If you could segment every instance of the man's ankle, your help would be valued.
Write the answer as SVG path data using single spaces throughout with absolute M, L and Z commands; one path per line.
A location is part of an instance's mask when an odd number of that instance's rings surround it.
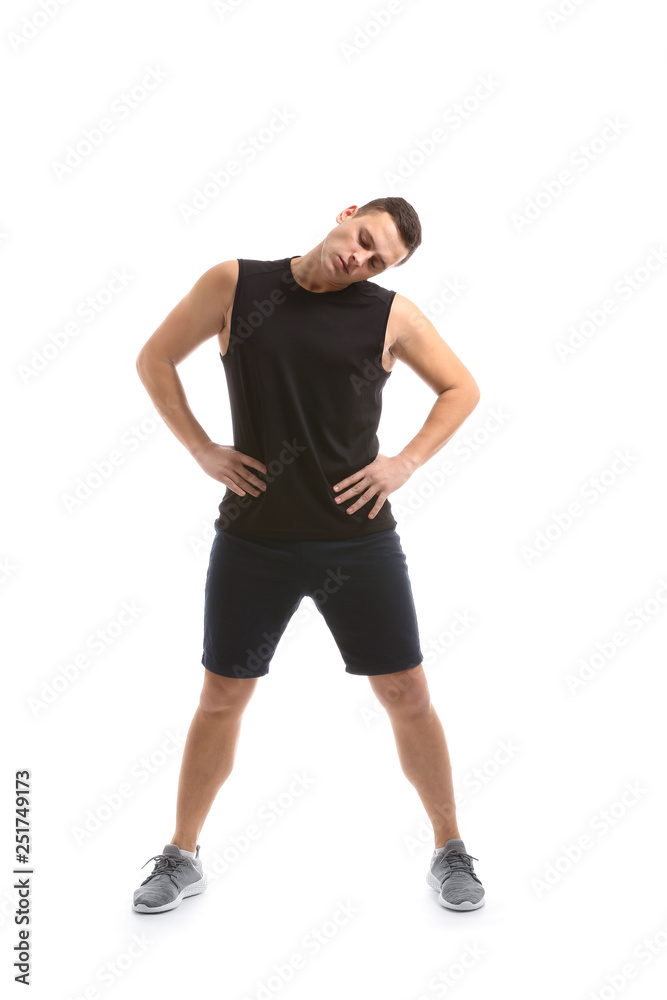
M 445 846 L 447 842 L 451 839 L 461 839 L 459 831 L 454 833 L 451 832 L 444 836 L 436 836 L 435 839 L 434 849 L 436 850 L 440 849 Z
M 187 837 L 180 837 L 174 836 L 170 842 L 174 845 L 179 847 L 179 849 L 185 850 L 195 854 L 197 845 L 197 840 Z

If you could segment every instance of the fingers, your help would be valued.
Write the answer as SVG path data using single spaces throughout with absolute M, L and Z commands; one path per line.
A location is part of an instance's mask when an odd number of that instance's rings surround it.
M 229 485 L 235 492 L 242 496 L 247 492 L 254 496 L 258 496 L 262 493 L 266 491 L 266 483 L 250 472 L 242 466 L 233 470 L 234 480 L 231 475 L 228 477 L 233 485 Z
M 243 485 L 253 492 L 252 487 L 254 486 L 263 493 L 266 489 L 266 483 L 247 469 L 243 467 L 237 472 L 242 481 Z M 260 495 L 257 493 L 253 493 L 253 495 Z
M 336 484 L 334 484 L 333 488 L 336 493 L 341 491 L 351 484 L 358 482 L 361 477 L 362 480 L 366 472 L 362 469 L 350 476 L 340 481 Z
M 244 496 L 246 492 L 242 490 L 241 487 L 228 476 L 223 476 L 221 481 L 231 490 L 235 493 L 240 496 Z
M 267 469 L 265 464 L 259 460 L 239 451 L 235 451 L 235 457 L 238 461 L 238 467 L 233 470 L 238 479 L 240 489 L 249 492 L 254 496 L 258 496 L 262 493 L 266 491 L 266 483 L 250 471 L 244 466 L 248 466 L 266 474 Z M 246 495 L 242 491 L 239 495 Z
M 266 491 L 266 484 L 260 481 L 255 479 L 255 477 L 249 477 L 242 483 L 246 490 L 254 496 L 258 496 Z
M 353 513 L 362 507 L 372 499 L 372 497 L 376 495 L 378 489 L 370 488 L 356 500 L 356 502 L 346 509 L 346 513 L 350 514 Z
M 335 503 L 338 505 L 344 504 L 346 501 L 356 497 L 356 501 L 346 508 L 346 513 L 351 514 L 355 512 L 367 503 L 374 496 L 379 492 L 377 486 L 373 484 L 365 490 L 364 487 L 367 482 L 367 478 L 353 486 L 340 496 L 336 496 Z M 360 491 L 364 492 L 359 495 Z
M 248 465 L 253 468 L 255 468 L 264 473 L 268 470 L 265 464 L 252 456 L 247 455 L 236 450 L 236 455 L 241 459 L 244 465 Z

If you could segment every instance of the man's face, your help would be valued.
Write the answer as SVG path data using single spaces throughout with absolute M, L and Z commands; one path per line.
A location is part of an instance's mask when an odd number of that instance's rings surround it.
M 356 217 L 357 206 L 351 206 L 337 215 L 338 224 L 323 241 L 321 253 L 321 265 L 328 278 L 339 285 L 364 280 L 371 280 L 388 268 L 400 262 L 406 255 L 408 251 L 399 234 L 393 219 L 387 212 L 374 213 Z

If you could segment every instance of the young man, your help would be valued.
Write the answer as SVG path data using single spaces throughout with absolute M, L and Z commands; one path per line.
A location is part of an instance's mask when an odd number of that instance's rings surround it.
M 267 261 L 243 259 L 224 261 L 205 272 L 144 345 L 137 359 L 138 374 L 164 421 L 206 473 L 227 487 L 216 519 L 205 590 L 202 690 L 184 750 L 178 786 L 176 830 L 133 897 L 134 910 L 147 913 L 164 912 L 207 887 L 197 840 L 215 797 L 232 770 L 243 714 L 260 676 L 266 675 L 277 643 L 304 595 L 313 597 L 337 644 L 348 673 L 368 676 L 373 692 L 389 714 L 403 772 L 416 789 L 434 827 L 435 847 L 426 879 L 444 907 L 472 910 L 484 904 L 484 892 L 457 828 L 450 759 L 442 725 L 430 701 L 408 571 L 388 496 L 446 444 L 476 406 L 480 395 L 473 377 L 414 303 L 372 280 L 384 271 L 407 262 L 421 242 L 421 226 L 414 208 L 401 197 L 387 197 L 342 210 L 327 236 L 307 254 Z M 234 447 L 213 442 L 191 412 L 176 367 L 200 344 L 216 335 L 230 397 Z M 420 432 L 395 456 L 380 455 L 377 434 L 382 390 L 397 360 L 405 362 L 438 396 Z

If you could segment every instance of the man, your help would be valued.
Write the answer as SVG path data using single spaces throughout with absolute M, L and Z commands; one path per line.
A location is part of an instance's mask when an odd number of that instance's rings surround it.
M 241 259 L 224 261 L 205 272 L 144 345 L 137 359 L 138 374 L 165 422 L 206 473 L 227 487 L 216 519 L 205 590 L 202 690 L 184 750 L 178 786 L 176 832 L 134 895 L 133 909 L 148 914 L 168 910 L 207 887 L 197 838 L 217 793 L 232 770 L 243 713 L 260 677 L 267 674 L 276 645 L 304 595 L 312 597 L 330 629 L 350 674 L 368 676 L 373 692 L 389 714 L 403 772 L 416 789 L 434 827 L 435 847 L 426 880 L 446 908 L 469 910 L 484 905 L 484 891 L 457 828 L 450 760 L 442 725 L 429 698 L 408 571 L 388 497 L 449 440 L 476 406 L 480 395 L 473 377 L 413 302 L 373 281 L 383 271 L 405 263 L 421 243 L 421 226 L 414 208 L 401 197 L 387 197 L 342 210 L 327 237 L 305 255 L 267 261 Z M 231 405 L 234 446 L 213 443 L 190 410 L 176 368 L 198 345 L 217 335 Z M 397 359 L 408 365 L 438 396 L 421 430 L 396 456 L 379 455 L 377 434 L 382 390 Z

